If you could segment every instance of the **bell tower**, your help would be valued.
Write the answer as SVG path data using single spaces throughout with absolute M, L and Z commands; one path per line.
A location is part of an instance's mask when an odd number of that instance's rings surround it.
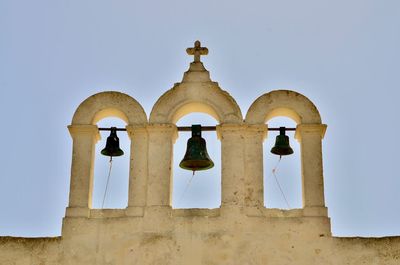
M 157 100 L 147 121 L 146 115 L 138 102 L 129 96 L 118 92 L 103 92 L 89 97 L 78 108 L 69 127 L 73 140 L 73 155 L 71 177 L 70 201 L 64 221 L 63 232 L 71 240 L 73 248 L 92 248 L 78 239 L 85 235 L 90 239 L 96 234 L 101 237 L 96 243 L 96 248 L 105 253 L 114 248 L 108 238 L 120 239 L 132 248 L 141 264 L 155 264 L 156 257 L 168 256 L 169 264 L 204 264 L 211 257 L 220 263 L 226 259 L 231 261 L 243 259 L 233 249 L 221 247 L 228 242 L 237 246 L 251 244 L 245 256 L 254 256 L 253 247 L 268 246 L 263 238 L 269 238 L 276 243 L 282 242 L 279 238 L 290 237 L 295 241 L 307 239 L 311 241 L 330 236 L 330 223 L 324 201 L 322 153 L 322 141 L 326 128 L 315 105 L 303 95 L 289 90 L 275 90 L 260 96 L 250 107 L 244 120 L 235 100 L 215 82 L 210 79 L 210 75 L 201 61 L 201 56 L 209 53 L 197 40 L 193 48 L 187 48 L 187 54 L 195 56 L 181 82 L 177 83 Z M 175 124 L 180 118 L 192 112 L 201 112 L 211 115 L 219 122 L 215 129 L 221 144 L 221 161 L 214 161 L 221 164 L 221 207 L 213 209 L 171 209 L 173 147 L 179 129 Z M 268 121 L 275 116 L 291 117 L 297 124 L 295 138 L 301 143 L 301 163 L 303 199 L 303 207 L 299 210 L 265 209 L 263 201 L 263 143 L 268 134 Z M 91 209 L 91 199 L 93 176 L 94 146 L 99 137 L 96 123 L 99 119 L 115 115 L 127 122 L 126 129 L 131 139 L 128 207 L 124 209 Z M 146 244 L 149 240 L 158 244 Z M 150 256 L 145 253 L 160 253 Z M 116 263 L 120 259 L 113 257 Z
M 181 82 L 177 83 L 156 101 L 148 119 L 140 104 L 131 96 L 115 91 L 102 92 L 91 96 L 82 102 L 77 109 L 68 128 L 73 142 L 69 203 L 65 215 L 61 237 L 28 239 L 0 238 L 0 257 L 0 264 L 123 265 L 215 265 L 219 264 L 240 265 L 261 265 L 284 264 L 309 265 L 325 264 L 329 265 L 346 264 L 358 265 L 373 264 L 399 265 L 400 237 L 376 238 L 333 238 L 324 197 L 322 142 L 327 126 L 323 123 L 316 106 L 306 97 L 296 92 L 287 90 L 276 90 L 265 93 L 252 103 L 244 119 L 238 105 L 232 96 L 211 79 L 201 60 L 201 56 L 209 53 L 197 40 L 193 47 L 187 49 L 187 54 L 195 56 Z M 213 209 L 173 209 L 171 205 L 173 148 L 179 128 L 175 124 L 181 117 L 193 112 L 201 112 L 213 116 L 218 122 L 215 129 L 221 144 L 221 161 L 213 161 L 221 164 L 221 206 Z M 264 186 L 263 143 L 273 128 L 268 127 L 269 120 L 278 116 L 289 117 L 297 123 L 295 137 L 300 144 L 301 172 L 303 201 L 302 208 L 289 210 L 264 208 Z M 100 137 L 97 121 L 107 117 L 118 117 L 126 122 L 126 130 L 131 140 L 130 149 L 124 154 L 130 156 L 128 206 L 124 209 L 92 209 L 93 170 L 95 145 Z M 121 155 L 118 149 L 107 148 L 106 155 Z M 281 150 L 276 154 L 289 154 L 291 150 Z M 195 135 L 201 133 L 201 127 L 196 127 Z M 287 140 L 282 132 L 282 143 Z

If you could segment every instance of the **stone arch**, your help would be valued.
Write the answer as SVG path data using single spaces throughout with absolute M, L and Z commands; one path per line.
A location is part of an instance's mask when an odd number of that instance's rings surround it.
M 106 91 L 92 95 L 81 103 L 74 114 L 71 125 L 68 127 L 73 139 L 73 149 L 71 170 L 71 174 L 69 206 L 67 209 L 67 216 L 90 216 L 92 201 L 94 174 L 95 145 L 100 138 L 100 135 L 96 123 L 100 120 L 107 117 L 117 117 L 123 120 L 127 123 L 126 129 L 131 141 L 130 151 L 129 184 L 128 204 L 127 215 L 137 215 L 138 213 L 136 209 L 144 206 L 146 202 L 145 191 L 145 184 L 147 180 L 147 117 L 141 105 L 133 98 L 123 93 L 111 91 Z
M 229 168 L 224 164 L 233 164 L 238 165 L 231 170 L 236 170 L 235 174 L 239 175 L 244 172 L 240 171 L 241 164 L 234 159 L 240 159 L 241 157 L 223 153 L 230 151 L 228 142 L 233 140 L 235 147 L 240 146 L 240 128 L 243 123 L 243 119 L 240 108 L 232 97 L 226 92 L 219 88 L 218 84 L 207 79 L 199 81 L 195 79 L 203 72 L 188 71 L 186 74 L 191 77 L 176 85 L 160 97 L 153 107 L 149 121 L 149 153 L 154 159 L 149 160 L 149 178 L 151 182 L 149 186 L 149 191 L 152 195 L 148 195 L 148 204 L 154 206 L 159 205 L 170 206 L 171 204 L 173 173 L 172 175 L 173 146 L 177 137 L 177 129 L 175 124 L 181 117 L 194 112 L 201 112 L 209 115 L 213 117 L 218 121 L 217 132 L 221 141 L 221 157 L 223 157 L 221 167 Z M 221 192 L 221 204 L 228 200 L 223 198 L 227 197 L 230 199 L 236 195 L 231 192 L 225 192 L 228 188 L 239 186 L 233 184 L 230 178 L 231 174 L 230 168 L 221 172 L 222 189 Z M 230 186 L 225 190 L 223 184 L 228 183 L 224 186 Z M 162 160 L 160 154 L 163 154 Z M 232 158 L 235 162 L 231 162 Z
M 141 105 L 133 98 L 126 94 L 114 91 L 108 91 L 95 94 L 89 97 L 81 103 L 75 112 L 72 121 L 72 125 L 94 125 L 100 120 L 106 117 L 117 117 L 125 121 L 129 125 L 138 124 L 143 125 L 148 122 L 146 115 Z
M 263 192 L 261 187 L 263 186 L 263 150 L 262 146 L 265 136 L 265 123 L 272 118 L 279 116 L 284 116 L 293 119 L 297 124 L 295 137 L 300 143 L 301 152 L 300 156 L 301 162 L 302 186 L 303 205 L 302 214 L 305 216 L 327 216 L 327 212 L 324 200 L 323 170 L 322 157 L 322 146 L 321 142 L 324 136 L 326 125 L 321 123 L 321 117 L 315 105 L 306 97 L 297 92 L 286 90 L 276 90 L 265 94 L 256 99 L 250 107 L 247 113 L 245 123 L 250 127 L 260 128 L 248 137 L 246 145 L 246 154 L 248 158 L 246 163 L 247 169 L 248 185 L 247 189 L 257 191 L 252 199 L 256 206 L 262 205 L 263 197 Z
M 251 124 L 263 124 L 272 118 L 279 116 L 283 116 L 291 118 L 298 124 L 321 124 L 321 117 L 316 107 L 308 98 L 301 94 L 290 90 L 276 90 L 265 94 L 256 99 L 250 107 L 246 116 L 246 123 Z
M 228 123 L 241 124 L 243 121 L 241 111 L 235 100 L 225 91 L 219 88 L 217 84 L 213 83 L 205 85 L 195 83 L 189 84 L 182 83 L 182 84 L 176 86 L 162 95 L 155 104 L 150 115 L 150 123 L 168 124 L 175 123 L 182 117 L 193 112 L 200 112 L 208 114 L 216 119 L 220 123 Z

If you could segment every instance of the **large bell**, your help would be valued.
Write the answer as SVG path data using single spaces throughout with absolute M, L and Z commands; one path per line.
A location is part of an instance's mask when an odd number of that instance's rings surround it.
M 280 133 L 276 138 L 275 146 L 271 149 L 271 153 L 281 156 L 293 154 L 293 149 L 290 147 L 289 142 L 289 137 L 285 135 L 285 131 L 286 131 L 285 127 L 280 127 Z
M 117 129 L 116 127 L 111 127 L 111 132 L 109 137 L 107 137 L 106 145 L 104 149 L 101 152 L 102 155 L 108 156 L 112 157 L 121 156 L 124 154 L 123 150 L 120 149 L 119 144 L 119 138 L 118 138 L 116 133 Z
M 181 168 L 193 171 L 206 170 L 212 168 L 214 165 L 213 161 L 210 158 L 207 152 L 206 147 L 206 142 L 201 136 L 201 125 L 192 125 L 192 137 L 188 140 L 187 145 L 187 149 L 185 155 L 183 159 L 179 165 Z

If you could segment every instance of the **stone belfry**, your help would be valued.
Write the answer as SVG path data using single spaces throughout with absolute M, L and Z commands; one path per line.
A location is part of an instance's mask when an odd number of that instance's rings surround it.
M 161 96 L 155 104 L 148 119 L 140 104 L 131 96 L 118 92 L 104 92 L 96 94 L 83 101 L 77 109 L 68 128 L 73 140 L 73 145 L 69 202 L 63 222 L 62 235 L 56 238 L 22 238 L 0 237 L 0 265 L 78 265 L 82 264 L 117 265 L 273 265 L 349 264 L 354 265 L 369 264 L 400 265 L 400 237 L 376 238 L 342 238 L 332 237 L 324 197 L 322 143 L 326 128 L 315 105 L 306 97 L 296 92 L 287 90 L 275 90 L 262 95 L 251 105 L 244 119 L 237 102 L 212 79 L 201 61 L 201 56 L 209 53 L 197 40 L 194 47 L 187 49 L 187 53 L 195 58 L 182 80 Z M 202 112 L 210 115 L 218 121 L 216 129 L 221 145 L 221 207 L 213 209 L 171 209 L 171 195 L 173 146 L 177 137 L 177 120 L 191 112 Z M 278 116 L 289 117 L 297 123 L 295 136 L 301 147 L 301 172 L 303 205 L 301 209 L 286 210 L 265 208 L 263 200 L 263 143 L 268 134 L 268 120 Z M 100 138 L 97 121 L 110 116 L 120 118 L 126 122 L 126 129 L 131 141 L 130 152 L 128 208 L 123 209 L 92 209 L 93 170 L 95 145 Z

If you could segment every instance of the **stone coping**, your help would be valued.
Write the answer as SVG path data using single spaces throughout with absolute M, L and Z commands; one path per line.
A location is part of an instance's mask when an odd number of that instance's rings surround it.
M 238 209 L 243 214 L 249 217 L 281 218 L 317 217 L 328 217 L 326 207 L 309 207 L 298 209 L 288 209 L 290 210 L 283 209 L 259 207 L 233 207 Z M 146 211 L 146 207 L 128 207 L 123 209 L 88 209 L 84 212 L 81 208 L 75 210 L 74 208 L 67 208 L 66 217 L 75 217 L 98 218 L 111 218 L 134 217 L 143 217 Z M 169 211 L 172 217 L 217 217 L 221 215 L 221 208 L 212 208 L 214 209 L 201 208 L 173 209 L 168 206 L 165 210 Z M 229 211 L 234 209 L 225 209 L 224 212 Z

